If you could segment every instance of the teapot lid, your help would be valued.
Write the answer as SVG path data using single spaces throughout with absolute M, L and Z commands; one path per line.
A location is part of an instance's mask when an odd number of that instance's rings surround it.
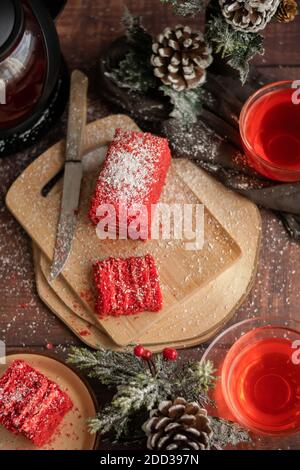
M 20 32 L 22 31 L 23 21 L 23 10 L 20 1 L 16 0 L 1 0 L 0 3 L 0 58 L 7 53 L 19 36 Z

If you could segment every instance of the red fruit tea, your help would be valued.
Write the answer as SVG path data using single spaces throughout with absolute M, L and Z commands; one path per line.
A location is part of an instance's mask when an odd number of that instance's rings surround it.
M 258 340 L 253 342 L 250 337 L 258 331 L 258 328 L 242 337 L 229 351 L 224 362 L 222 370 L 222 388 L 225 400 L 229 409 L 239 422 L 253 431 L 269 434 L 284 434 L 300 428 L 300 366 L 294 361 L 295 353 L 290 340 L 283 338 L 276 338 L 272 337 Z M 241 340 L 244 344 L 242 348 L 237 347 Z
M 296 181 L 300 179 L 300 104 L 293 102 L 292 97 L 296 90 L 292 88 L 290 83 L 284 87 L 271 87 L 267 90 L 262 89 L 247 102 L 242 112 L 240 121 L 241 133 L 246 153 L 250 162 L 256 170 L 269 178 L 284 181 Z

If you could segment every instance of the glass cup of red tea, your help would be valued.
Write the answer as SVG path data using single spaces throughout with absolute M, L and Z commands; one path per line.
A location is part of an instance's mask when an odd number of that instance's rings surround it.
M 239 120 L 240 132 L 243 145 L 249 164 L 261 174 L 271 179 L 286 182 L 300 181 L 300 92 L 293 85 L 297 82 L 287 81 L 281 81 L 266 85 L 258 90 L 247 100 L 242 109 Z
M 279 321 L 275 319 L 270 323 L 261 319 L 250 319 L 232 326 L 219 336 L 210 346 L 203 356 L 202 361 L 211 360 L 216 368 L 217 383 L 213 396 L 218 415 L 224 418 L 234 420 L 244 427 L 257 434 L 271 436 L 291 434 L 300 431 L 300 324 L 291 322 L 282 326 Z

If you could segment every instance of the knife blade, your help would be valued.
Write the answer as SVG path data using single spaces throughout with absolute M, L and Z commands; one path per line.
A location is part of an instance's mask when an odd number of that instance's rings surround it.
M 53 258 L 49 280 L 52 282 L 61 272 L 66 264 L 72 249 L 72 245 L 77 223 L 81 184 L 83 172 L 82 165 L 82 148 L 87 116 L 87 99 L 88 77 L 77 69 L 72 73 L 71 80 L 70 96 L 66 148 L 66 155 L 60 216 L 58 224 Z

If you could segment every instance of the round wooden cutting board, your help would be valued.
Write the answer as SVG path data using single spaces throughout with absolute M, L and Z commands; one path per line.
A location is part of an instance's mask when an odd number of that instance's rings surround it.
M 0 450 L 93 450 L 96 445 L 96 435 L 92 435 L 88 432 L 87 425 L 88 418 L 96 416 L 96 401 L 89 390 L 87 386 L 77 374 L 67 366 L 58 360 L 42 355 L 31 353 L 21 353 L 7 355 L 7 363 L 0 366 L 0 375 L 2 376 L 7 367 L 15 360 L 23 360 L 59 385 L 61 389 L 69 395 L 74 405 L 72 410 L 66 415 L 52 438 L 50 443 L 40 448 L 35 447 L 31 442 L 24 437 L 15 435 L 7 430 L 2 426 L 0 426 Z

